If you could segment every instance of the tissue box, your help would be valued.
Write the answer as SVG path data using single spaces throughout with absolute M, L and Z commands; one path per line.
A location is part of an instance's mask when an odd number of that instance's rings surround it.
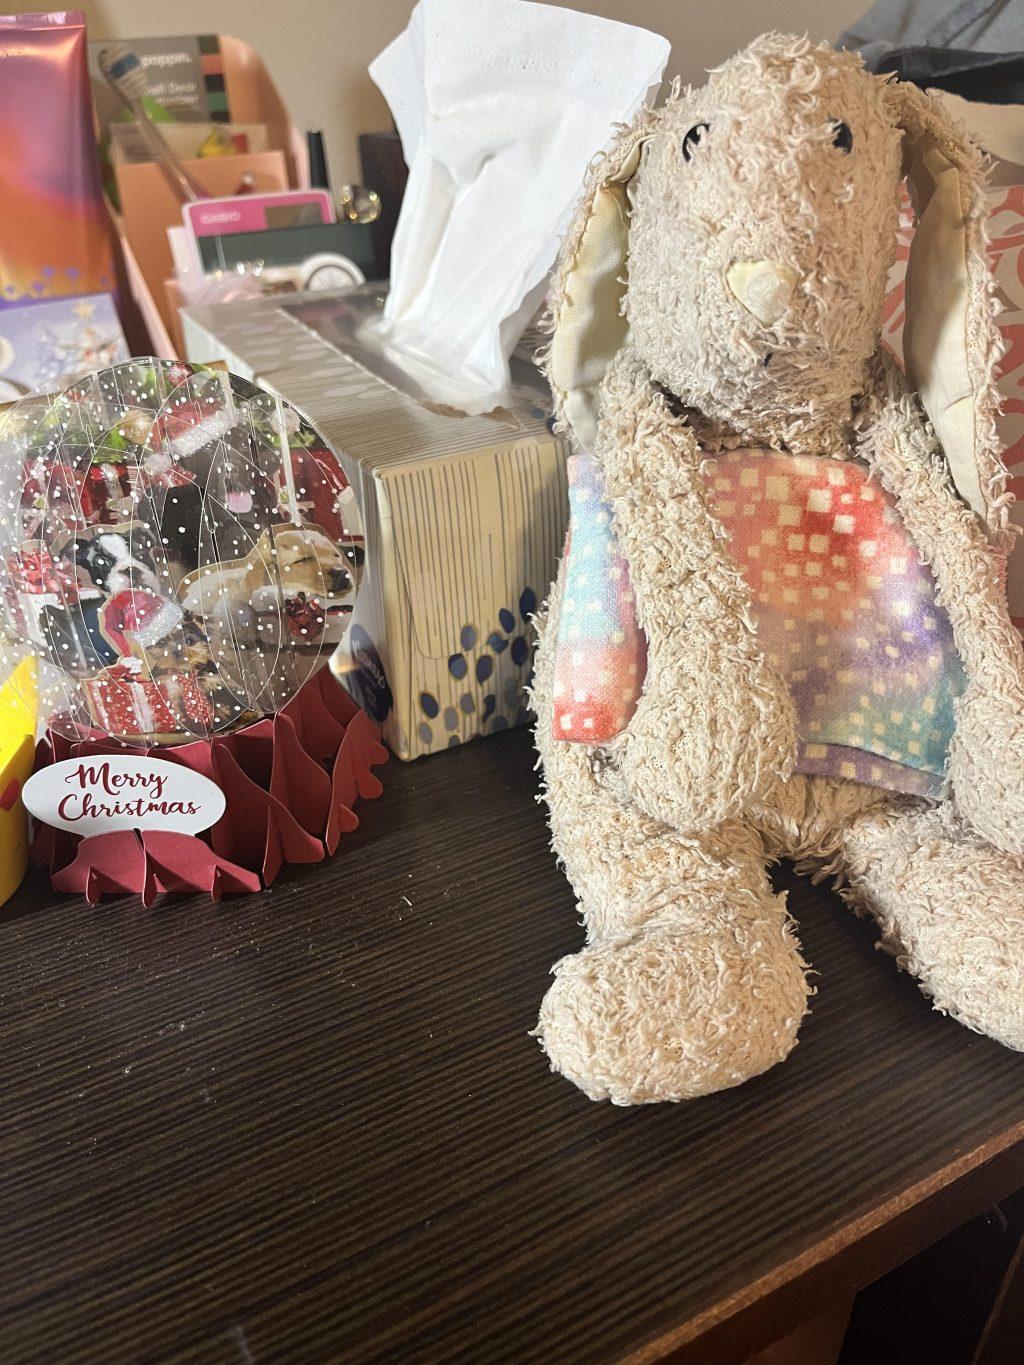
M 381 727 L 397 756 L 410 760 L 522 722 L 527 718 L 523 690 L 531 668 L 532 632 L 528 618 L 548 591 L 563 544 L 567 514 L 565 449 L 550 429 L 546 388 L 526 355 L 513 360 L 515 409 L 473 418 L 425 403 L 375 352 L 364 332 L 384 300 L 370 287 L 334 295 L 290 296 L 287 309 L 274 299 L 187 309 L 181 314 L 189 360 L 223 359 L 230 370 L 284 396 L 332 442 L 360 503 L 365 541 L 364 571 L 349 631 L 331 667 Z

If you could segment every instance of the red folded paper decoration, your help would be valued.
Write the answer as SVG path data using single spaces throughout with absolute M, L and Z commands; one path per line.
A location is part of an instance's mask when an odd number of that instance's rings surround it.
M 83 838 L 47 825 L 38 825 L 31 850 L 34 863 L 49 868 L 53 889 L 82 894 L 93 904 L 105 893 L 138 893 L 147 906 L 161 893 L 207 891 L 217 900 L 225 893 L 254 892 L 273 882 L 284 863 L 315 863 L 335 853 L 341 837 L 358 826 L 354 803 L 379 796 L 384 788 L 371 769 L 388 759 L 376 725 L 353 702 L 324 667 L 279 712 L 242 729 L 204 741 L 140 751 L 188 767 L 217 783 L 225 793 L 227 809 L 216 825 L 198 835 L 164 831 L 119 831 Z M 99 731 L 81 727 L 77 741 L 51 728 L 37 750 L 36 769 L 69 758 L 124 753 L 126 749 Z

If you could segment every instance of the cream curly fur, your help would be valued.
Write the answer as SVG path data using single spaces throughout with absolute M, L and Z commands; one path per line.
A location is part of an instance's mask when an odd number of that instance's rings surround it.
M 787 1056 L 808 1003 L 805 969 L 782 896 L 773 893 L 764 868 L 785 856 L 810 874 L 834 877 L 854 906 L 878 919 L 885 944 L 943 1010 L 1012 1047 L 1024 1046 L 1024 662 L 1000 586 L 1007 497 L 994 440 L 996 338 L 981 254 L 980 159 L 922 95 L 868 76 L 856 56 L 770 34 L 713 73 L 702 91 L 675 91 L 663 109 L 644 112 L 597 164 L 565 245 L 551 300 L 555 327 L 573 303 L 581 239 L 603 186 L 632 172 L 625 316 L 630 332 L 603 377 L 595 443 L 650 651 L 645 691 L 624 735 L 600 750 L 552 739 L 552 685 L 562 574 L 542 615 L 533 699 L 554 845 L 577 892 L 588 946 L 557 964 L 537 1030 L 553 1066 L 592 1096 L 623 1104 L 686 1099 L 741 1082 Z M 747 588 L 705 499 L 701 466 L 713 450 L 754 443 L 805 453 L 863 459 L 895 498 L 908 530 L 933 572 L 969 682 L 959 708 L 946 800 L 938 806 L 852 783 L 793 774 L 796 738 L 793 701 L 759 647 Z M 930 133 L 963 176 L 971 257 L 969 347 L 979 380 L 975 396 L 979 470 L 987 496 L 987 528 L 958 498 L 932 430 L 901 375 L 877 350 L 882 302 L 895 244 L 897 200 L 905 143 Z M 725 275 L 734 261 L 773 261 L 800 282 L 781 317 L 765 326 L 733 296 Z M 688 128 L 710 124 L 686 163 L 679 153 Z M 849 156 L 833 145 L 838 119 L 854 133 Z

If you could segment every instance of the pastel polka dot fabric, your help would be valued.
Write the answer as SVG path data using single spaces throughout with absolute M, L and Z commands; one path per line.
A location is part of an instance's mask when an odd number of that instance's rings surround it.
M 646 639 L 638 622 L 627 566 L 616 545 L 600 470 L 594 457 L 585 453 L 568 459 L 570 526 L 565 552 L 566 563 L 554 678 L 554 723 L 556 736 L 569 742 L 604 743 L 623 732 L 636 707 L 646 670 Z
M 798 771 L 850 779 L 914 795 L 937 796 L 941 791 L 954 720 L 954 704 L 965 683 L 947 615 L 936 605 L 934 579 L 907 535 L 889 496 L 859 463 L 746 449 L 724 453 L 710 460 L 706 486 L 711 507 L 729 535 L 733 553 L 751 591 L 760 642 L 768 658 L 788 682 L 796 705 L 800 740 Z M 578 544 L 590 545 L 586 563 L 609 580 L 597 591 L 588 569 L 583 593 L 573 592 L 568 636 L 564 611 L 556 661 L 556 732 L 573 741 L 605 742 L 626 727 L 642 687 L 646 655 L 636 645 L 643 640 L 614 539 L 596 465 L 591 460 L 586 469 L 586 498 L 571 494 L 571 553 L 566 575 L 566 594 L 580 575 L 573 562 Z M 570 634 L 585 624 L 582 638 Z

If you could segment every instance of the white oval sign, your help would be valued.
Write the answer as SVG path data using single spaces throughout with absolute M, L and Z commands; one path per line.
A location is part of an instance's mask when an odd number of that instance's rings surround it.
M 26 782 L 21 796 L 32 816 L 44 823 L 85 837 L 110 831 L 135 828 L 195 833 L 216 824 L 225 810 L 225 793 L 208 778 L 183 766 L 164 760 L 137 755 L 101 755 L 65 760 L 42 768 Z

